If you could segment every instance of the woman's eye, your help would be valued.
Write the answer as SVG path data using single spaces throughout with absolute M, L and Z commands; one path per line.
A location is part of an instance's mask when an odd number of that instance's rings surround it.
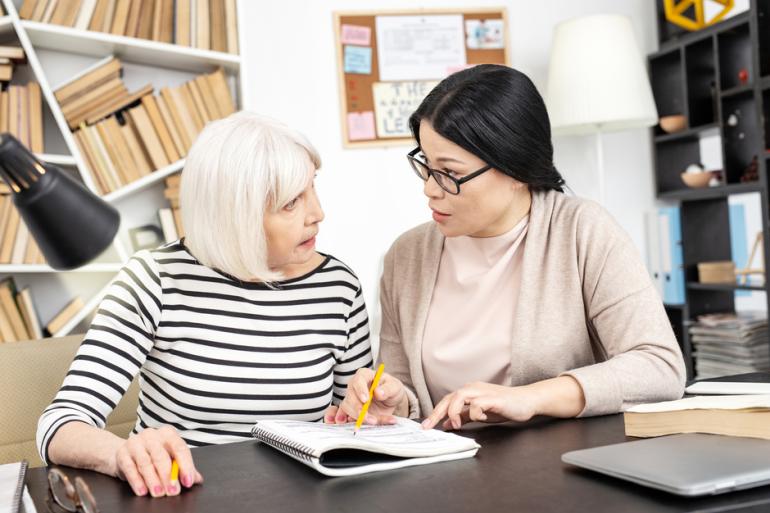
M 297 203 L 299 198 L 294 198 L 294 199 L 287 203 L 284 207 L 285 210 L 291 210 L 295 207 Z
M 444 168 L 441 170 L 453 177 L 456 177 L 457 175 L 458 174 L 454 171 L 449 169 Z

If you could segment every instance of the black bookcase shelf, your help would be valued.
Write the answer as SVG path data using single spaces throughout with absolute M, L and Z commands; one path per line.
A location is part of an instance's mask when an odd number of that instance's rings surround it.
M 759 286 L 734 284 L 707 284 L 695 282 L 686 283 L 689 290 L 735 291 L 740 290 L 761 291 L 764 292 L 766 291 L 765 287 Z
M 689 378 L 694 377 L 691 347 L 687 327 L 691 320 L 702 314 L 735 310 L 735 291 L 768 291 L 768 285 L 710 284 L 698 283 L 697 263 L 732 259 L 728 197 L 733 194 L 758 193 L 761 199 L 761 214 L 764 237 L 764 269 L 770 269 L 770 214 L 767 169 L 770 164 L 770 0 L 751 0 L 748 11 L 700 31 L 686 32 L 665 20 L 662 0 L 656 0 L 658 8 L 658 33 L 661 49 L 649 56 L 650 78 L 659 116 L 682 114 L 687 118 L 686 130 L 673 134 L 666 134 L 658 127 L 653 128 L 653 150 L 657 198 L 680 203 L 682 253 L 686 286 L 684 305 L 666 305 L 666 310 L 685 356 Z M 716 136 L 721 147 L 723 186 L 692 190 L 683 184 L 680 176 L 690 164 L 702 162 L 701 149 L 704 138 Z M 755 160 L 759 169 L 754 181 L 746 181 L 746 172 Z
M 741 94 L 751 95 L 753 92 L 753 86 L 750 82 L 749 84 L 741 85 L 721 92 L 722 99 L 734 96 L 743 95 Z
M 730 195 L 741 194 L 756 192 L 761 192 L 764 188 L 757 182 L 743 183 L 697 189 L 688 188 L 683 190 L 674 191 L 659 194 L 658 198 L 664 200 L 695 201 L 719 198 L 723 198 Z
M 690 139 L 698 140 L 702 135 L 708 135 L 709 132 L 715 135 L 719 134 L 720 125 L 715 122 L 693 127 L 684 131 L 671 134 L 656 135 L 654 139 L 656 143 Z
M 758 26 L 765 30 L 759 30 L 758 44 L 760 71 L 760 75 L 770 77 L 770 31 L 766 28 L 770 26 L 770 0 L 757 0 L 757 18 Z

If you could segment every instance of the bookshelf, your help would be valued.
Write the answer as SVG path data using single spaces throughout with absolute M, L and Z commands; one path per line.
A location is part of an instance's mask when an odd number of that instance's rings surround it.
M 735 291 L 764 292 L 765 300 L 770 308 L 767 278 L 764 284 L 704 284 L 698 282 L 697 263 L 732 259 L 728 200 L 731 195 L 754 193 L 759 195 L 763 241 L 764 269 L 770 270 L 770 226 L 768 178 L 767 173 L 770 162 L 770 93 L 767 86 L 770 81 L 770 0 L 751 0 L 749 10 L 703 30 L 687 32 L 666 22 L 661 0 L 657 0 L 659 50 L 648 56 L 651 84 L 660 116 L 683 114 L 687 120 L 686 130 L 668 135 L 658 127 L 652 128 L 656 191 L 658 200 L 679 203 L 682 234 L 682 248 L 685 282 L 685 303 L 665 306 L 685 356 L 689 378 L 694 378 L 694 364 L 688 326 L 698 315 L 735 310 Z M 704 139 L 717 142 L 723 185 L 699 189 L 688 188 L 679 177 L 688 165 L 703 161 Z M 756 156 L 759 174 L 755 180 L 745 181 L 744 173 Z
M 76 297 L 82 299 L 84 306 L 52 335 L 60 336 L 85 330 L 91 317 L 115 275 L 134 252 L 128 230 L 150 224 L 161 228 L 158 211 L 169 207 L 169 201 L 164 195 L 165 180 L 183 169 L 184 157 L 109 191 L 101 190 L 92 160 L 83 152 L 54 93 L 62 85 L 93 70 L 111 57 L 119 59 L 122 65 L 122 80 L 129 91 L 133 92 L 150 83 L 156 96 L 162 88 L 180 88 L 196 77 L 223 69 L 225 82 L 236 109 L 241 108 L 244 88 L 242 77 L 243 37 L 239 21 L 235 43 L 240 51 L 233 53 L 105 32 L 88 30 L 62 25 L 22 19 L 18 13 L 27 0 L 0 0 L 0 4 L 8 15 L 0 16 L 0 44 L 16 44 L 24 49 L 27 61 L 18 79 L 34 81 L 40 85 L 43 107 L 44 151 L 37 154 L 41 159 L 60 166 L 87 187 L 115 206 L 121 212 L 121 227 L 111 247 L 93 263 L 71 271 L 58 271 L 45 264 L 0 264 L 0 279 L 13 278 L 18 290 L 29 288 L 40 321 L 43 326 Z M 240 0 L 225 0 L 236 6 L 236 12 L 240 13 Z M 211 1 L 211 7 L 224 4 Z M 117 119 L 124 123 L 122 113 Z

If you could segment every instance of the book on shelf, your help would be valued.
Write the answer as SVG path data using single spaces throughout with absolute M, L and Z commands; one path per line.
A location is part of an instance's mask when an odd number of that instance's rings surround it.
M 33 81 L 24 84 L 18 83 L 8 84 L 0 93 L 0 132 L 8 132 L 15 136 L 20 142 L 36 153 L 42 153 L 44 148 L 43 133 L 43 115 L 42 96 L 39 84 Z M 25 62 L 25 55 L 22 48 L 15 46 L 0 46 L 0 82 L 10 82 L 13 78 L 16 65 Z
M 70 27 L 80 30 L 88 30 L 144 39 L 221 52 L 238 54 L 238 36 L 236 0 L 24 0 L 19 10 L 19 15 L 22 19 Z
M 184 237 L 184 233 L 181 216 L 181 210 L 179 204 L 179 189 L 181 174 L 176 174 L 167 178 L 165 182 L 166 187 L 164 191 L 164 196 L 169 202 L 170 208 L 174 223 L 175 231 L 178 239 Z
M 46 326 L 47 331 L 53 336 L 59 331 L 79 313 L 84 307 L 84 303 L 80 297 L 76 297 L 71 301 L 60 311 L 53 317 Z
M 365 426 L 354 436 L 354 423 L 330 424 L 285 420 L 269 420 L 256 422 L 251 434 L 262 442 L 327 476 L 345 476 L 474 457 L 480 447 L 473 439 L 434 429 L 426 430 L 412 420 L 400 418 L 395 425 Z
M 624 411 L 625 436 L 649 437 L 683 433 L 700 433 L 770 439 L 770 395 L 735 395 L 699 396 L 672 401 L 639 405 Z
M 172 242 L 180 238 L 177 232 L 173 214 L 171 208 L 161 208 L 158 212 L 162 232 L 166 243 Z
M 153 95 L 153 85 L 147 85 L 133 93 L 129 93 L 122 80 L 122 65 L 119 59 L 109 57 L 61 86 L 54 93 L 71 128 L 77 145 L 100 193 L 105 194 L 125 186 L 159 169 L 165 168 L 184 157 L 198 134 L 208 122 L 224 117 L 235 111 L 235 104 L 223 69 L 200 75 L 178 86 L 162 88 L 158 95 Z
M 0 284 L 0 342 L 13 342 L 17 341 L 42 338 L 43 335 L 38 316 L 29 288 L 22 289 L 19 293 L 13 278 L 6 278 Z
M 699 379 L 735 374 L 770 371 L 770 353 L 767 346 L 770 336 L 766 312 L 717 313 L 698 316 L 695 322 L 690 325 L 689 330 L 695 362 L 696 375 Z
M 13 203 L 10 191 L 6 189 L 5 193 L 0 194 L 0 264 L 45 264 L 44 258 L 36 242 L 29 232 Z

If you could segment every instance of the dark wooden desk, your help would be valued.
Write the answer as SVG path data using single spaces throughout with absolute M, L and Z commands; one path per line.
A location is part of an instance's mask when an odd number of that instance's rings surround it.
M 614 416 L 577 420 L 539 419 L 525 425 L 489 426 L 462 432 L 475 438 L 483 446 L 473 459 L 350 477 L 328 478 L 268 447 L 251 441 L 223 446 L 213 446 L 192 450 L 197 465 L 205 478 L 205 483 L 174 497 L 156 499 L 133 496 L 127 484 L 93 472 L 64 469 L 70 476 L 81 475 L 91 485 L 102 513 L 123 512 L 203 512 L 252 513 L 256 511 L 313 513 L 320 512 L 490 512 L 703 512 L 728 511 L 757 512 L 770 510 L 770 486 L 713 497 L 686 499 L 565 465 L 559 458 L 566 451 L 624 441 L 622 416 Z M 28 472 L 28 483 L 39 512 L 47 512 L 45 468 Z

